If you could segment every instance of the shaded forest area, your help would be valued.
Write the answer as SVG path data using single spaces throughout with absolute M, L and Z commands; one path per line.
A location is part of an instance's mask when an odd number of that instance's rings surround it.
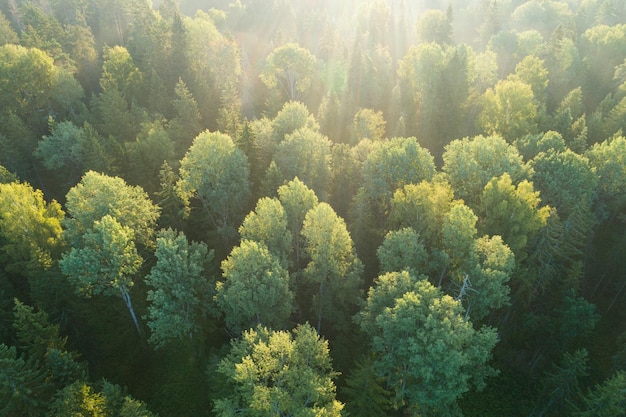
M 439 0 L 425 1 L 241 0 L 233 1 L 63 0 L 0 0 L 0 416 L 558 416 L 626 416 L 626 2 L 615 0 Z

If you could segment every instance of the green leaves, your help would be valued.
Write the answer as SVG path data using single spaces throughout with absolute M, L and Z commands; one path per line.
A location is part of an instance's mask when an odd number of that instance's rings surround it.
M 374 366 L 379 375 L 387 377 L 388 383 L 395 395 L 393 401 L 397 409 L 407 404 L 409 409 L 418 409 L 426 415 L 435 415 L 454 406 L 456 399 L 473 385 L 480 390 L 484 385 L 484 377 L 496 374 L 494 370 L 485 365 L 497 340 L 495 329 L 487 328 L 476 331 L 470 322 L 463 320 L 461 303 L 443 294 L 426 280 L 413 281 L 407 272 L 389 274 L 379 278 L 379 283 L 370 293 L 364 316 L 368 320 L 361 322 L 361 327 L 372 335 L 371 343 L 376 356 Z M 398 281 L 404 284 L 397 286 Z
M 289 287 L 289 276 L 277 257 L 270 252 L 264 243 L 247 240 L 243 240 L 240 245 L 234 248 L 228 258 L 222 262 L 222 267 L 224 280 L 217 283 L 215 298 L 218 306 L 225 316 L 226 326 L 235 334 L 254 326 L 260 324 L 276 329 L 286 327 L 287 321 L 292 311 L 294 295 Z
M 281 90 L 289 100 L 299 100 L 311 85 L 316 67 L 316 58 L 311 52 L 294 43 L 290 43 L 277 48 L 267 57 L 266 66 L 260 77 L 264 84 L 269 88 Z
M 93 229 L 83 235 L 84 246 L 80 248 L 72 248 L 70 252 L 66 254 L 60 262 L 60 267 L 63 273 L 67 275 L 79 294 L 88 297 L 102 293 L 109 295 L 128 290 L 133 284 L 132 276 L 138 271 L 142 264 L 143 260 L 138 254 L 133 240 L 135 234 L 129 227 L 121 225 L 116 219 L 109 215 L 105 215 L 102 219 L 94 222 Z
M 188 206 L 191 197 L 196 196 L 200 198 L 203 204 L 210 212 L 212 221 L 225 240 L 230 240 L 235 232 L 232 227 L 238 223 L 243 210 L 250 195 L 249 168 L 245 154 L 237 148 L 230 137 L 222 133 L 205 131 L 195 138 L 192 146 L 181 161 L 180 174 L 181 179 L 177 183 L 178 194 Z
M 150 303 L 148 310 L 148 326 L 151 330 L 149 341 L 157 348 L 184 338 L 192 338 L 194 334 L 201 330 L 201 321 L 208 313 L 208 306 L 205 300 L 212 292 L 209 280 L 204 269 L 208 261 L 212 259 L 214 253 L 207 250 L 206 244 L 193 242 L 189 243 L 184 234 L 168 229 L 160 232 L 157 238 L 157 248 L 155 254 L 157 262 L 145 278 L 145 282 L 153 289 L 148 290 L 147 299 Z
M 292 333 L 284 331 L 274 331 L 260 326 L 245 332 L 241 339 L 233 340 L 231 351 L 219 364 L 218 371 L 226 376 L 233 392 L 229 397 L 216 400 L 214 410 L 218 416 L 229 416 L 240 415 L 250 417 L 260 417 L 270 415 L 325 417 L 340 417 L 343 405 L 335 399 L 335 387 L 333 380 L 336 376 L 332 369 L 327 342 L 320 337 L 310 325 L 306 324 L 298 327 Z

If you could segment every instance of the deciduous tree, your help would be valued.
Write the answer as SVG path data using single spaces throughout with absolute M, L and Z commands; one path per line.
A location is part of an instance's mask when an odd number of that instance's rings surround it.
M 245 332 L 242 337 L 231 342 L 231 351 L 219 364 L 218 371 L 227 377 L 231 395 L 216 401 L 214 409 L 218 416 L 230 416 L 237 414 L 252 417 L 272 415 L 297 416 L 301 415 L 339 417 L 344 405 L 335 399 L 335 387 L 333 380 L 337 374 L 333 372 L 327 342 L 320 337 L 312 327 L 307 324 L 298 327 L 292 333 L 285 331 L 274 331 L 260 326 Z

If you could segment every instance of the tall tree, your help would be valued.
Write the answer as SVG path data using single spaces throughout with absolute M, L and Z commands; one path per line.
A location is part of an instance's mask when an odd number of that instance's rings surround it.
M 314 191 L 309 188 L 301 181 L 296 178 L 279 187 L 278 191 L 279 199 L 285 211 L 287 218 L 288 229 L 292 235 L 292 241 L 293 253 L 295 257 L 294 266 L 296 270 L 300 269 L 300 262 L 304 248 L 304 240 L 301 234 L 303 224 L 306 214 L 318 204 L 318 199 Z
M 242 240 L 241 244 L 232 250 L 228 258 L 222 262 L 223 280 L 217 283 L 215 299 L 220 310 L 224 313 L 226 325 L 231 332 L 236 335 L 249 328 L 262 325 L 277 329 L 285 328 L 292 311 L 294 295 L 290 288 L 289 275 L 286 269 L 282 267 L 277 257 L 268 250 L 264 243 L 246 240 Z
M 28 183 L 13 182 L 0 184 L 0 239 L 2 243 L 0 251 L 0 258 L 6 269 L 16 272 L 35 272 L 40 269 L 50 268 L 56 260 L 63 247 L 61 223 L 65 214 L 56 201 L 46 202 L 42 191 L 33 189 Z
M 396 408 L 404 408 L 425 415 L 439 415 L 456 409 L 456 400 L 473 386 L 479 390 L 485 386 L 484 379 L 496 373 L 487 363 L 497 339 L 494 328 L 483 328 L 478 331 L 473 328 L 471 322 L 464 320 L 460 303 L 443 294 L 426 280 L 415 280 L 410 286 L 410 290 L 394 298 L 388 297 L 388 303 L 383 309 L 370 310 L 372 316 L 367 319 L 367 323 L 372 323 L 371 344 L 377 355 L 374 364 L 378 374 L 387 377 L 388 384 L 394 394 L 393 403 Z
M 316 67 L 316 58 L 311 52 L 295 43 L 290 43 L 277 48 L 267 57 L 266 66 L 261 75 L 261 79 L 268 88 L 273 89 L 280 90 L 289 101 L 301 100 L 303 94 L 307 92 L 313 80 Z
M 236 232 L 235 225 L 239 223 L 250 195 L 249 168 L 246 156 L 241 150 L 237 148 L 229 136 L 218 132 L 205 131 L 195 138 L 193 144 L 181 161 L 180 174 L 180 179 L 177 184 L 178 194 L 188 206 L 191 197 L 198 197 L 207 211 L 212 222 L 224 241 L 232 242 Z
M 286 331 L 273 331 L 261 326 L 244 332 L 242 338 L 231 341 L 231 351 L 219 364 L 218 371 L 226 377 L 230 391 L 227 397 L 216 400 L 214 409 L 218 416 L 230 416 L 237 414 L 252 417 L 259 417 L 271 414 L 290 416 L 303 415 L 337 417 L 341 415 L 343 404 L 335 399 L 335 387 L 333 380 L 337 375 L 332 369 L 327 341 L 322 339 L 310 325 L 301 325 L 291 333 Z
M 142 187 L 127 185 L 123 179 L 89 171 L 82 177 L 81 181 L 68 192 L 66 198 L 66 208 L 70 216 L 66 221 L 66 235 L 70 244 L 80 249 L 82 236 L 90 230 L 96 222 L 106 215 L 112 216 L 119 224 L 132 230 L 135 242 L 143 246 L 148 246 L 152 245 L 155 226 L 159 215 L 159 208 L 152 203 Z
M 473 208 L 477 208 L 481 194 L 485 186 L 492 178 L 508 173 L 514 183 L 528 178 L 528 170 L 516 148 L 508 144 L 501 136 L 495 135 L 486 137 L 481 135 L 471 138 L 455 140 L 446 146 L 443 156 L 443 170 L 457 198 L 463 199 L 466 204 Z
M 289 257 L 292 247 L 292 234 L 288 227 L 288 220 L 286 212 L 280 201 L 274 198 L 265 197 L 258 200 L 255 209 L 247 215 L 239 229 L 239 233 L 242 240 L 250 240 L 265 244 L 270 252 L 280 260 L 282 266 L 286 269 L 289 265 Z
M 345 324 L 341 321 L 346 319 L 351 307 L 357 300 L 363 267 L 354 250 L 352 240 L 347 230 L 345 223 L 327 203 L 320 203 L 306 213 L 301 232 L 305 240 L 305 249 L 309 262 L 303 272 L 306 279 L 315 289 L 317 294 L 313 293 L 313 308 L 317 322 L 317 330 L 320 331 L 323 319 L 331 316 L 337 325 Z
M 145 279 L 146 284 L 151 287 L 147 295 L 147 300 L 151 303 L 148 307 L 148 326 L 151 331 L 149 342 L 158 348 L 185 338 L 193 339 L 194 334 L 200 333 L 202 326 L 202 319 L 208 315 L 208 304 L 204 301 L 212 291 L 211 284 L 206 271 L 207 264 L 213 258 L 213 251 L 209 252 L 205 243 L 189 242 L 184 234 L 170 229 L 160 231 L 156 241 L 157 248 L 155 254 L 157 261 Z
M 328 192 L 328 185 L 331 175 L 330 159 L 331 155 L 331 143 L 325 136 L 305 128 L 296 131 L 286 136 L 285 140 L 278 145 L 274 159 L 285 180 L 290 180 L 297 177 L 315 192 L 320 200 L 326 201 Z
M 72 248 L 59 262 L 61 270 L 74 286 L 77 294 L 89 298 L 99 294 L 120 296 L 128 309 L 138 333 L 142 334 L 140 325 L 132 304 L 130 290 L 134 284 L 134 276 L 139 270 L 143 262 L 142 258 L 137 252 L 134 242 L 134 232 L 130 227 L 121 225 L 115 218 L 109 215 L 105 215 L 101 219 L 94 222 L 93 227 L 82 236 L 83 245 L 77 248 Z

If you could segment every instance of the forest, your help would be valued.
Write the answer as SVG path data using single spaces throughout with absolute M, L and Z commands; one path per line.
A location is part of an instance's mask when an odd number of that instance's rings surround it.
M 626 1 L 615 0 L 0 0 L 0 417 L 201 417 L 540 416 L 626 417 L 626 30 Z

